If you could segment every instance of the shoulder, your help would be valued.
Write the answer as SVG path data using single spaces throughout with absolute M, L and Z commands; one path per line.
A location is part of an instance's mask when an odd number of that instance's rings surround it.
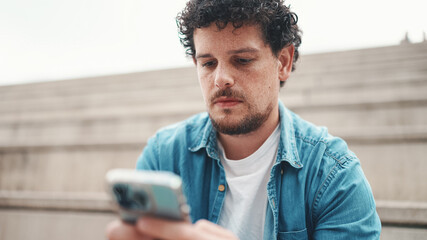
M 337 164 L 344 166 L 353 161 L 359 162 L 356 156 L 349 148 L 345 140 L 339 137 L 331 135 L 326 127 L 321 127 L 314 125 L 314 124 L 303 119 L 296 114 L 291 112 L 293 124 L 295 132 L 296 147 L 297 147 L 300 159 L 303 163 L 310 164 L 314 164 L 310 161 L 316 160 L 319 161 L 327 161 L 329 166 L 330 164 L 334 165 Z
M 334 181 L 344 176 L 348 176 L 340 184 L 351 184 L 360 180 L 365 181 L 365 177 L 360 166 L 360 162 L 355 153 L 350 150 L 346 142 L 341 138 L 331 135 L 326 127 L 319 127 L 307 121 L 302 119 L 297 115 L 292 112 L 293 124 L 295 131 L 295 139 L 297 151 L 301 162 L 304 166 L 307 179 L 317 190 L 317 197 Z

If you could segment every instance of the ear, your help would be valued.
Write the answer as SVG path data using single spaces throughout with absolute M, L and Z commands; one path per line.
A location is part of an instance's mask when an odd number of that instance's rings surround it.
M 277 58 L 278 58 L 279 63 L 278 67 L 279 73 L 279 80 L 285 82 L 289 77 L 292 70 L 293 59 L 294 53 L 294 49 L 295 49 L 293 44 L 290 44 L 292 45 L 283 48 L 279 53 Z

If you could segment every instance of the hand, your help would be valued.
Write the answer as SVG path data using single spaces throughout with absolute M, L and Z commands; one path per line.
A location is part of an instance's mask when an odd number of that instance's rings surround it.
M 117 220 L 109 224 L 107 228 L 107 238 L 110 240 L 152 240 L 156 239 L 169 240 L 189 240 L 193 239 L 202 240 L 226 239 L 233 240 L 238 240 L 237 238 L 232 232 L 206 220 L 200 220 L 193 224 L 186 222 L 179 222 L 145 217 L 140 219 L 139 219 L 136 225 L 130 225 L 123 222 L 121 220 Z

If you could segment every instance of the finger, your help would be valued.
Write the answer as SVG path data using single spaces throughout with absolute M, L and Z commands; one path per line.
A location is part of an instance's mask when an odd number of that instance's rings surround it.
M 214 236 L 227 238 L 234 237 L 234 234 L 230 231 L 222 227 L 207 220 L 203 219 L 202 219 L 200 220 L 199 220 L 194 224 L 195 228 L 206 234 L 203 235 L 214 235 Z
M 237 239 L 237 237 L 230 231 L 222 227 L 207 220 L 203 219 L 201 219 L 194 224 L 195 228 L 199 231 L 205 236 L 209 236 L 213 239 Z
M 107 226 L 106 231 L 107 239 L 112 240 L 152 240 L 152 238 L 145 236 L 141 235 L 135 227 L 135 226 L 127 224 L 120 220 L 115 220 L 117 221 L 112 222 Z
M 199 234 L 199 233 L 194 231 L 194 227 L 191 223 L 182 221 L 173 221 L 153 218 L 145 217 L 138 220 L 137 225 L 138 230 L 144 234 L 151 236 L 154 238 L 167 239 L 181 240 L 188 239 L 203 239 Z

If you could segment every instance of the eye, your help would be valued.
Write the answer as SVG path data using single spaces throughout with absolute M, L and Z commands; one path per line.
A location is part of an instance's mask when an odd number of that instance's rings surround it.
M 240 64 L 245 65 L 250 63 L 250 61 L 251 63 L 253 59 L 243 58 L 237 58 L 236 61 Z
M 214 66 L 215 62 L 216 61 L 208 61 L 204 63 L 203 62 L 202 67 L 209 67 Z

